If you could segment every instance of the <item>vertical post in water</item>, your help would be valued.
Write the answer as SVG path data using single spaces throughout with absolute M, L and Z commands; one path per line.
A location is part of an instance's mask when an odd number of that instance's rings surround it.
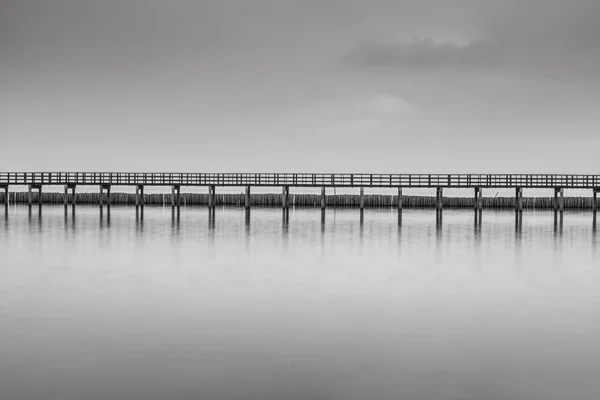
M 600 190 L 600 188 L 594 188 L 593 191 L 593 201 L 592 208 L 594 212 L 596 212 L 598 208 L 597 199 L 597 194 Z M 6 190 L 8 190 L 7 188 Z
M 4 187 L 4 203 L 7 207 L 9 204 L 9 187 L 10 186 L 6 185 Z
M 441 187 L 437 187 L 436 190 L 436 210 L 441 211 L 443 208 L 443 188 Z
M 477 210 L 482 210 L 482 188 L 478 187 L 477 186 L 474 190 L 475 192 L 474 205 L 474 209 Z
M 38 187 L 38 205 L 42 206 L 42 195 L 43 189 L 42 191 L 42 187 L 41 183 Z
M 553 206 L 555 211 L 563 211 L 564 209 L 564 189 L 562 188 L 554 188 L 554 202 Z
M 397 208 L 398 210 L 402 210 L 403 204 L 403 200 L 402 187 L 398 187 L 398 197 Z
M 283 186 L 282 189 L 282 208 L 286 209 L 289 208 L 289 186 Z
M 99 185 L 99 205 L 101 206 L 103 205 L 104 197 L 104 189 L 102 185 Z
M 31 206 L 32 204 L 32 185 L 28 185 L 28 205 Z
M 325 209 L 326 207 L 326 190 L 325 186 L 322 186 L 321 189 L 321 209 Z
M 251 193 L 251 188 L 250 186 L 246 186 L 245 191 L 245 208 L 248 209 L 251 207 L 251 201 L 250 197 Z
M 140 204 L 140 185 L 136 185 L 135 194 L 135 204 L 137 208 Z
M 180 207 L 181 204 L 180 199 L 180 185 L 172 185 L 171 202 L 172 207 Z
M 140 205 L 143 207 L 145 203 L 144 194 L 144 187 L 143 185 L 139 185 L 140 193 Z
M 215 208 L 216 204 L 216 200 L 215 197 L 216 193 L 216 189 L 214 185 L 210 185 L 212 186 L 209 186 L 209 208 Z
M 106 185 L 105 187 L 106 191 L 106 202 L 109 207 L 111 204 L 111 187 L 110 185 Z
M 65 185 L 64 188 L 64 197 L 63 195 L 64 204 L 65 208 L 68 204 L 68 185 Z
M 72 204 L 73 206 L 76 205 L 76 187 L 74 184 L 72 187 Z
M 362 186 L 360 189 L 360 209 L 363 210 L 364 208 L 365 203 L 364 194 L 364 189 Z
M 522 196 L 523 190 L 521 187 L 517 187 L 516 189 L 515 187 L 515 210 L 518 211 L 522 211 L 523 209 L 523 198 Z

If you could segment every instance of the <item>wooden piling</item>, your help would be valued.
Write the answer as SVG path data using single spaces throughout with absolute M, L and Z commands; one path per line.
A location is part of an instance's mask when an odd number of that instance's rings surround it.
M 403 200 L 402 187 L 398 187 L 398 193 L 397 208 L 398 210 L 402 210 L 403 204 Z
M 250 199 L 251 193 L 251 188 L 250 186 L 246 186 L 245 191 L 245 208 L 248 209 L 251 207 L 251 197 Z
M 475 188 L 474 189 L 474 209 L 477 210 L 482 210 L 482 188 L 478 187 L 477 187 Z
M 105 202 L 109 207 L 111 203 L 110 191 L 111 193 L 111 185 L 100 185 L 100 192 L 99 205 L 102 206 Z
M 321 189 L 321 209 L 325 209 L 326 207 L 326 190 L 325 186 L 322 186 Z
M 361 210 L 364 209 L 365 202 L 364 193 L 364 189 L 362 186 L 360 189 L 360 208 Z
M 4 191 L 4 204 L 8 206 L 9 204 L 9 187 L 8 185 L 4 185 L 0 187 L 3 187 Z
M 215 208 L 216 206 L 216 188 L 214 185 L 210 185 L 209 188 L 209 208 Z
M 441 187 L 437 187 L 436 190 L 436 210 L 442 210 L 443 208 L 443 188 Z
M 523 209 L 523 190 L 521 187 L 517 187 L 516 189 L 515 187 L 515 210 L 518 211 L 522 211 Z
M 289 208 L 289 186 L 283 186 L 282 189 L 282 207 L 285 209 Z
M 180 185 L 172 185 L 171 190 L 172 188 L 171 197 L 171 206 L 174 207 L 180 207 L 181 204 L 180 199 Z
M 593 190 L 593 199 L 592 208 L 595 213 L 598 209 L 597 197 L 597 193 L 600 192 L 600 188 L 596 188 L 594 189 Z
M 554 210 L 557 211 L 564 211 L 564 189 L 562 188 L 555 188 L 554 191 Z

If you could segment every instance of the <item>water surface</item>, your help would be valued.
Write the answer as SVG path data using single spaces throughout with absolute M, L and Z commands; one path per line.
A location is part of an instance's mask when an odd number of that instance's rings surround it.
M 484 211 L 480 218 L 471 211 L 444 211 L 441 221 L 433 210 L 405 210 L 400 220 L 394 210 L 333 210 L 295 209 L 286 214 L 280 209 L 219 208 L 212 214 L 205 208 L 182 208 L 179 213 L 163 207 L 145 207 L 143 214 L 132 207 L 103 208 L 82 206 L 72 207 L 10 207 L 0 220 L 0 386 L 3 399 L 453 399 L 597 399 L 600 395 L 600 244 L 591 212 L 580 213 L 524 212 L 521 219 L 512 212 Z

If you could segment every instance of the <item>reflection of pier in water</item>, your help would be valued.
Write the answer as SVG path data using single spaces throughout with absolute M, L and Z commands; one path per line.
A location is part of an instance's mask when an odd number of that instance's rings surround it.
M 564 232 L 564 211 L 554 211 L 552 220 L 549 225 L 555 234 L 560 235 Z M 480 237 L 483 231 L 483 217 L 485 212 L 480 209 L 473 211 L 473 232 L 476 237 Z M 99 220 L 101 227 L 110 227 L 111 221 L 111 205 L 98 206 Z M 527 218 L 528 212 L 516 210 L 514 214 L 514 231 L 517 236 L 522 235 L 524 222 Z M 43 206 L 38 204 L 27 206 L 29 222 L 33 222 L 37 217 L 37 223 L 42 224 Z M 435 230 L 437 235 L 442 235 L 445 225 L 444 210 L 435 210 Z M 76 211 L 77 207 L 90 207 L 71 204 L 64 207 L 64 219 L 65 225 L 70 218 L 75 225 Z M 135 223 L 138 230 L 143 230 L 144 218 L 144 211 L 147 206 L 140 205 L 135 207 Z M 181 223 L 181 207 L 172 207 L 171 212 L 172 228 L 179 228 Z M 290 229 L 290 208 L 283 208 L 281 216 L 282 229 L 286 232 Z M 208 207 L 208 226 L 210 230 L 214 230 L 216 226 L 216 207 Z M 246 233 L 250 233 L 251 227 L 251 208 L 244 208 L 244 222 Z M 360 209 L 356 216 L 359 228 L 363 231 L 368 211 Z M 400 209 L 397 213 L 397 224 L 400 230 L 407 223 L 403 214 L 413 212 Z M 321 233 L 325 232 L 327 224 L 327 209 L 320 209 L 320 219 Z M 594 235 L 597 231 L 597 210 L 592 215 L 591 227 Z M 8 221 L 11 208 L 7 203 L 4 207 L 4 220 Z

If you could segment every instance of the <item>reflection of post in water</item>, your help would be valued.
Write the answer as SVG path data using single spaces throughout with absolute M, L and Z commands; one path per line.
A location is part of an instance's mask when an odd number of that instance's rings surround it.
M 209 229 L 214 229 L 215 227 L 215 209 L 214 207 L 210 207 L 208 208 L 209 216 Z
M 247 208 L 245 208 L 245 229 L 247 234 L 251 233 L 250 232 L 251 222 L 251 208 L 249 207 Z
M 143 227 L 144 211 L 144 206 L 142 206 L 136 205 L 136 217 L 135 222 L 136 220 L 136 227 L 137 225 L 139 229 L 142 229 Z
M 104 224 L 104 206 L 100 205 L 99 207 L 100 211 L 100 226 L 102 227 Z M 107 227 L 110 227 L 110 205 L 107 205 L 106 208 L 106 219 Z
M 563 211 L 554 211 L 554 233 L 562 234 L 563 230 Z
M 523 213 L 524 212 L 520 210 L 516 210 L 515 213 L 515 233 L 520 234 L 522 231 Z
M 595 233 L 596 233 L 597 225 L 597 212 L 595 209 L 593 213 L 592 228 L 592 232 Z
M 436 228 L 437 230 L 441 230 L 442 226 L 443 214 L 443 210 L 436 210 Z
M 283 208 L 282 211 L 282 228 L 284 232 L 287 232 L 289 227 L 289 208 Z
M 361 230 L 362 230 L 362 228 L 364 224 L 364 209 L 360 209 L 360 216 L 359 218 Z
M 402 224 L 402 219 L 403 213 L 402 209 L 399 209 L 397 215 L 398 222 L 398 226 L 401 226 Z
M 474 235 L 476 239 L 479 239 L 481 235 L 482 225 L 482 213 L 483 213 L 481 209 L 478 209 L 474 210 Z
M 38 222 L 41 226 L 42 212 L 42 207 L 40 203 L 38 206 Z M 29 204 L 28 209 L 28 221 L 31 222 L 32 220 L 32 216 L 33 212 L 32 210 L 33 206 Z
M 172 212 L 172 228 L 179 228 L 180 222 L 180 207 L 176 206 L 178 207 L 173 207 L 171 208 Z

